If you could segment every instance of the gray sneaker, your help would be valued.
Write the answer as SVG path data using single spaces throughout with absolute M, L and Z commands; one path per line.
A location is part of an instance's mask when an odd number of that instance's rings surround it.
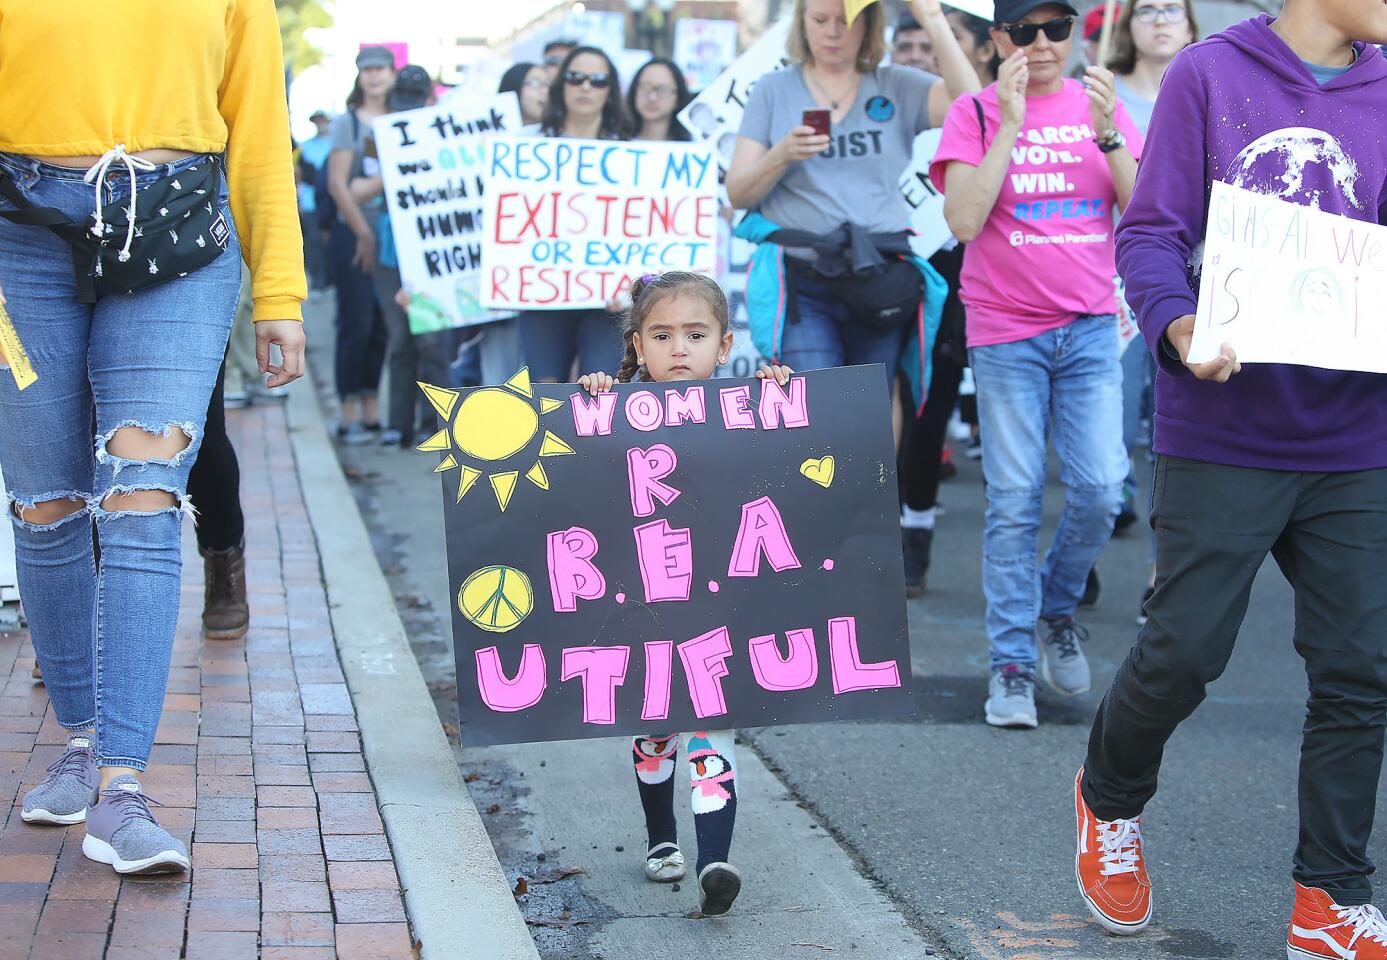
M 1037 728 L 1038 722 L 1035 700 L 1035 679 L 1032 671 L 1014 663 L 993 672 L 989 685 L 989 695 L 986 705 L 986 722 L 991 726 L 1011 728 Z
M 1049 687 L 1064 696 L 1076 696 L 1090 691 L 1091 681 L 1090 667 L 1080 645 L 1088 639 L 1087 632 L 1070 617 L 1051 620 L 1042 620 L 1041 625 L 1045 635 L 1041 637 L 1041 675 Z
M 84 822 L 89 807 L 95 803 L 100 780 L 90 734 L 71 734 L 68 739 L 66 751 L 47 768 L 48 774 L 45 779 L 26 794 L 23 801 L 21 816 L 26 823 L 57 825 L 70 825 Z
M 111 865 L 119 874 L 159 874 L 186 871 L 190 866 L 186 846 L 158 825 L 149 808 L 150 803 L 158 803 L 142 793 L 138 782 L 132 775 L 116 777 L 101 794 L 99 800 L 89 811 L 82 853 L 89 859 Z

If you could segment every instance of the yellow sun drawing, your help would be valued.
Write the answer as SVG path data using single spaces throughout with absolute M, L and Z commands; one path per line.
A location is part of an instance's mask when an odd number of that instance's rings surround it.
M 460 467 L 461 471 L 456 501 L 460 502 L 488 467 L 479 468 L 459 461 L 453 450 L 471 459 L 491 464 L 507 460 L 525 449 L 540 431 L 540 417 L 562 408 L 562 401 L 539 397 L 537 406 L 527 367 L 522 369 L 502 386 L 475 389 L 463 400 L 460 391 L 417 383 L 434 408 L 448 425 L 417 447 L 424 452 L 450 451 L 434 471 L 441 472 Z M 549 490 L 549 479 L 542 465 L 542 458 L 571 455 L 576 452 L 556 434 L 545 429 L 536 461 L 523 476 L 541 490 Z M 501 469 L 490 473 L 488 477 L 501 512 L 505 511 L 514 493 L 520 474 L 518 469 Z

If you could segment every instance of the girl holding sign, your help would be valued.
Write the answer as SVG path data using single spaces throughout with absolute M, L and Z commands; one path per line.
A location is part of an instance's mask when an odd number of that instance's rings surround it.
M 553 80 L 540 130 L 542 136 L 608 140 L 629 140 L 629 129 L 621 94 L 619 74 L 609 57 L 596 47 L 575 47 L 565 58 Z M 616 352 L 619 346 L 618 327 L 609 313 L 618 307 L 614 302 L 604 309 L 525 311 L 519 315 L 520 336 L 527 366 L 536 381 L 553 383 L 567 381 L 577 359 L 582 369 L 595 369 Z
M 616 379 L 600 371 L 583 376 L 578 383 L 594 395 L 610 390 L 614 382 L 703 380 L 712 378 L 717 368 L 727 361 L 733 342 L 727 300 L 717 282 L 685 271 L 646 275 L 632 285 L 632 305 L 624 326 L 625 352 Z M 727 913 L 740 890 L 741 874 L 727 862 L 737 810 L 735 736 L 732 730 L 688 733 L 687 746 L 698 853 L 697 870 L 700 909 L 706 917 Z M 661 883 L 676 882 L 685 876 L 685 859 L 677 843 L 674 807 L 674 772 L 680 735 L 633 738 L 633 756 L 638 790 L 646 819 L 648 842 L 645 869 L 648 880 Z M 756 372 L 757 378 L 773 378 L 784 387 L 793 371 L 784 365 L 766 365 Z

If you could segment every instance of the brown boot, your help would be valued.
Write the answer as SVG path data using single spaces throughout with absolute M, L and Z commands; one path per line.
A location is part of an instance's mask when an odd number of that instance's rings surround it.
M 244 550 L 243 545 L 223 550 L 199 549 L 204 558 L 205 582 L 205 604 L 202 616 L 205 639 L 233 640 L 243 638 L 248 630 L 249 616 L 246 594 Z

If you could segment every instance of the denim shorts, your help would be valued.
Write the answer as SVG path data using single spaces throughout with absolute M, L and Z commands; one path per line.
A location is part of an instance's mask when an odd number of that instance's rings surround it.
M 20 587 L 43 674 L 59 724 L 72 728 L 96 724 L 98 763 L 142 768 L 148 756 L 162 707 L 179 598 L 181 519 L 192 510 L 185 491 L 238 301 L 242 270 L 239 244 L 224 192 L 219 199 L 231 232 L 226 252 L 200 270 L 132 294 L 103 296 L 93 305 L 77 301 L 70 248 L 44 227 L 18 226 L 0 217 L 0 281 L 11 320 L 39 379 L 21 392 L 8 372 L 0 372 L 0 456 L 15 535 Z M 58 209 L 77 224 L 90 218 L 99 188 L 107 208 L 128 203 L 130 179 L 118 164 L 98 188 L 83 181 L 85 171 L 53 166 L 28 157 L 0 153 L 0 166 L 31 204 Z M 185 434 L 188 446 L 169 459 L 127 460 L 108 453 L 107 442 L 124 426 L 166 436 Z M 153 489 L 173 494 L 175 505 L 152 513 L 104 508 L 107 495 Z M 21 520 L 17 509 L 57 500 L 81 502 L 83 508 L 49 525 Z M 207 158 L 196 155 L 137 175 L 138 185 L 185 170 Z M 93 567 L 92 520 L 101 542 L 100 572 Z

